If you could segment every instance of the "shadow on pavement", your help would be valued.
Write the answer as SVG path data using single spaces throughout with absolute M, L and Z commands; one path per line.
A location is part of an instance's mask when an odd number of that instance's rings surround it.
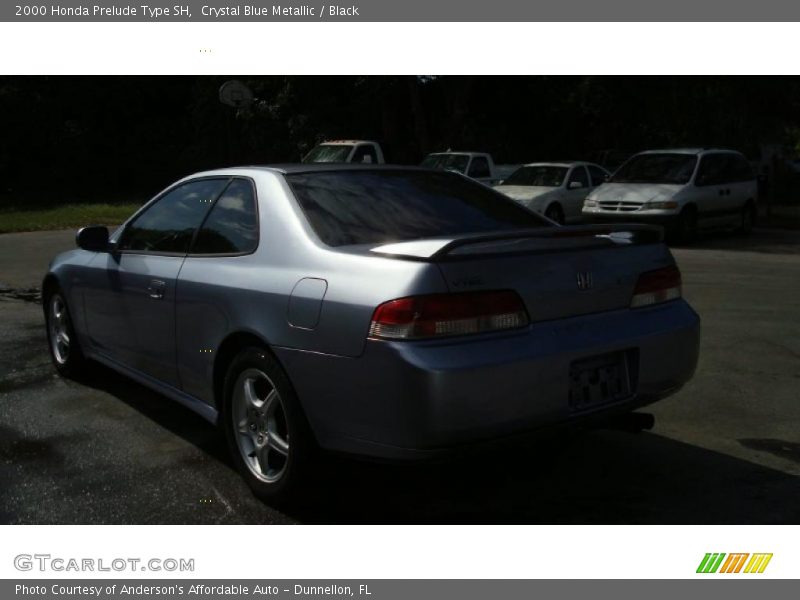
M 449 462 L 421 465 L 389 465 L 361 462 L 338 457 L 325 457 L 322 480 L 305 505 L 282 510 L 291 518 L 310 523 L 679 523 L 800 523 L 800 478 L 651 433 L 631 434 L 595 429 L 562 439 L 510 444 L 504 448 Z M 254 501 L 247 487 L 233 472 L 224 443 L 215 428 L 180 406 L 101 366 L 85 384 L 104 390 L 221 463 L 233 478 L 224 492 L 233 511 L 223 522 L 259 522 L 258 512 L 271 509 Z M 797 454 L 797 446 L 773 440 L 742 440 L 743 445 L 772 452 Z M 184 513 L 182 522 L 204 522 L 202 511 Z M 173 523 L 175 519 L 165 515 L 155 520 Z M 241 513 L 236 512 L 237 506 L 250 507 Z
M 170 432 L 183 438 L 212 457 L 233 467 L 233 463 L 229 461 L 226 447 L 218 429 L 190 410 L 162 395 L 98 363 L 92 362 L 91 369 L 87 374 L 81 375 L 77 382 L 85 386 L 108 393 L 126 404 Z
M 800 231 L 777 229 L 762 229 L 756 228 L 750 235 L 744 235 L 723 231 L 707 232 L 699 234 L 697 238 L 690 242 L 671 242 L 669 247 L 676 248 L 698 250 L 714 250 L 741 251 L 774 254 L 795 254 L 800 253 Z

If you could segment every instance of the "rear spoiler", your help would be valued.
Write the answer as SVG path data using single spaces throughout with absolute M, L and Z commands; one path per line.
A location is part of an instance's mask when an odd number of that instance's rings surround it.
M 598 224 L 587 225 L 548 227 L 484 234 L 471 234 L 453 238 L 432 238 L 395 243 L 372 248 L 371 252 L 398 258 L 426 261 L 440 261 L 445 259 L 472 258 L 483 253 L 477 248 L 464 252 L 456 252 L 469 246 L 494 245 L 493 251 L 485 253 L 491 255 L 514 253 L 548 253 L 562 251 L 575 250 L 577 245 L 551 244 L 545 247 L 523 247 L 524 241 L 551 240 L 565 241 L 570 240 L 588 242 L 577 246 L 587 247 L 596 242 L 605 242 L 621 245 L 638 245 L 664 242 L 664 229 L 659 226 L 639 224 Z M 494 242 L 498 242 L 506 248 L 499 250 Z

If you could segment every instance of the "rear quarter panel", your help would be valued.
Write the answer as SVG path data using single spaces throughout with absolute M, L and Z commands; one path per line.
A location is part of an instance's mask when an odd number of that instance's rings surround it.
M 363 352 L 373 311 L 377 305 L 388 300 L 412 294 L 447 291 L 444 281 L 436 266 L 423 263 L 339 252 L 323 246 L 310 229 L 282 176 L 266 172 L 256 180 L 260 221 L 260 239 L 258 249 L 252 255 L 229 257 L 187 257 L 178 279 L 176 312 L 177 356 L 184 391 L 211 403 L 215 351 L 230 334 L 243 332 L 253 334 L 269 345 L 331 355 L 354 357 Z M 288 319 L 290 297 L 295 286 L 305 277 L 326 281 L 318 322 L 313 329 L 293 326 Z M 291 378 L 314 375 L 290 373 Z

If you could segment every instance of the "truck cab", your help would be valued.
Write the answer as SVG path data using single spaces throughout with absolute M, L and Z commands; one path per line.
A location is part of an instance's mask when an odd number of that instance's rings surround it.
M 377 142 L 364 140 L 332 140 L 318 144 L 302 159 L 302 163 L 348 163 L 371 164 L 385 164 L 384 154 L 381 147 Z
M 427 168 L 448 170 L 460 173 L 487 185 L 498 183 L 499 179 L 492 156 L 488 153 L 476 152 L 448 151 L 428 154 L 420 165 Z

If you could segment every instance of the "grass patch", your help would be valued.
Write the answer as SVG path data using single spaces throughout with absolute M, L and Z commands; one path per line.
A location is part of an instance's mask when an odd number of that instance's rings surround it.
M 64 229 L 75 228 L 92 224 L 115 225 L 121 223 L 140 207 L 141 203 L 129 203 L 109 204 L 99 203 L 97 204 L 69 204 L 51 207 L 16 210 L 12 209 L 6 209 L 0 210 L 0 233 Z

